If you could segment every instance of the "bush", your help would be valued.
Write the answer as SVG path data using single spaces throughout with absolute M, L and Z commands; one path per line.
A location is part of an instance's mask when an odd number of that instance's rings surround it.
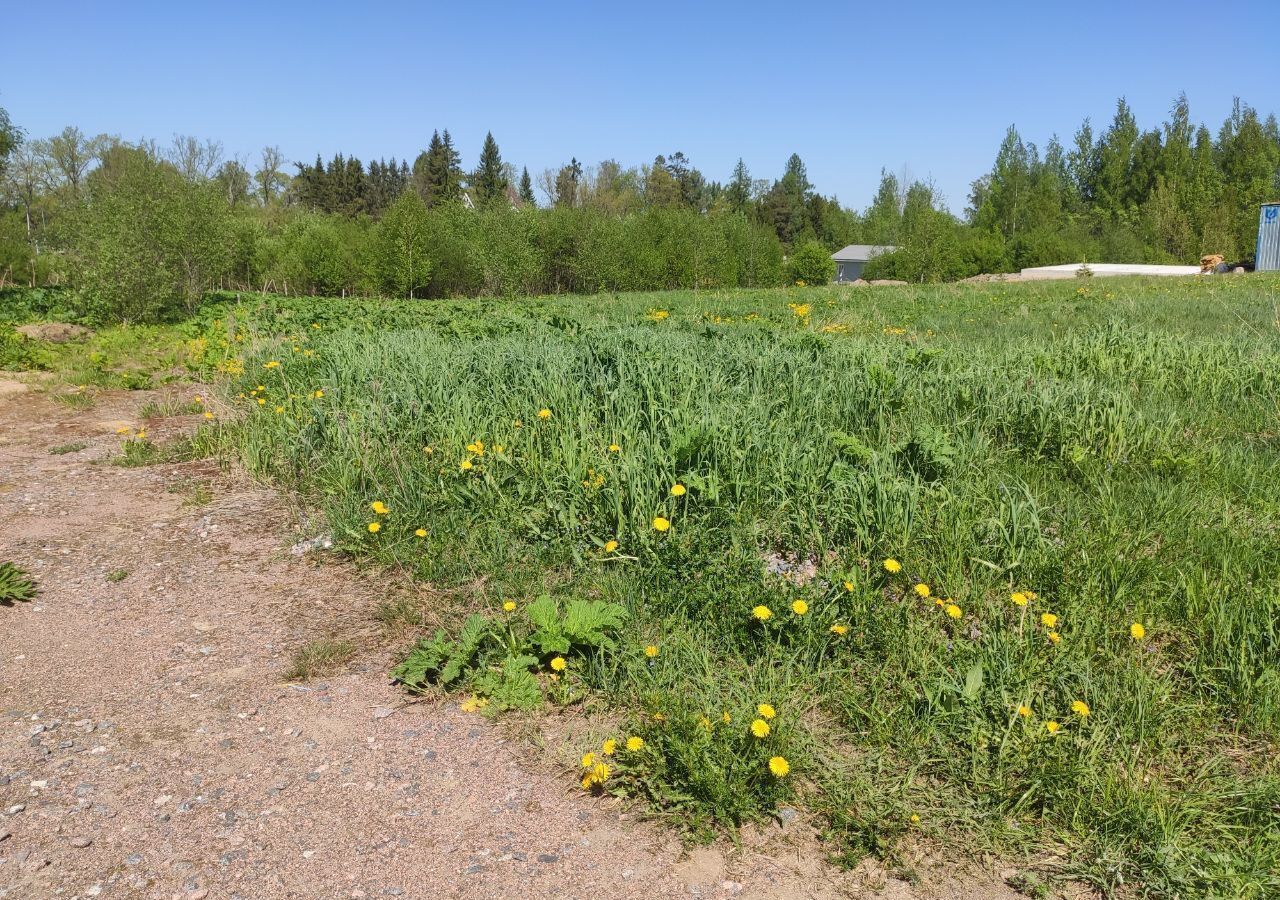
M 796 249 L 788 261 L 788 278 L 794 283 L 802 283 L 813 286 L 825 286 L 834 279 L 836 272 L 836 264 L 828 250 L 822 245 L 816 242 L 808 242 Z

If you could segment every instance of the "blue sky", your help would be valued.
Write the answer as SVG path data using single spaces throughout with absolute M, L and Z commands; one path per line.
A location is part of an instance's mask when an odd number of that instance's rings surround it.
M 589 164 L 612 157 L 630 166 L 680 149 L 710 178 L 725 180 L 740 155 L 756 178 L 778 178 L 789 153 L 800 153 L 817 188 L 858 209 L 869 203 L 882 167 L 933 179 L 955 211 L 963 211 L 970 181 L 987 170 L 1009 123 L 1042 146 L 1054 131 L 1066 142 L 1085 116 L 1105 127 L 1118 96 L 1125 94 L 1144 128 L 1163 121 L 1178 90 L 1187 92 L 1194 118 L 1217 130 L 1237 94 L 1264 114 L 1280 110 L 1280 1 L 1256 0 L 1218 5 L 1181 2 L 965 3 L 941 2 L 766 4 L 712 2 L 680 4 L 564 3 L 407 3 L 314 3 L 14 3 L 5 14 L 6 47 L 0 67 L 0 103 L 31 136 L 45 136 L 73 123 L 88 132 L 167 141 L 176 132 L 220 139 L 228 152 L 255 154 L 265 144 L 279 145 L 290 161 L 343 152 L 361 157 L 414 157 L 436 128 L 450 128 L 468 168 L 474 165 L 486 130 L 492 130 L 506 159 L 537 173 L 575 157 Z

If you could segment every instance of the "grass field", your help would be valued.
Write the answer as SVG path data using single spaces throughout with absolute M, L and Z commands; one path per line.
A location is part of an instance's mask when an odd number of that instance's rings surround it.
M 1280 890 L 1280 402 L 1280 279 L 1255 276 L 1198 280 L 1112 280 L 877 289 L 806 289 L 430 303 L 274 299 L 216 306 L 186 328 L 181 360 L 228 379 L 225 400 L 208 402 L 210 421 L 255 472 L 296 490 L 323 511 L 342 547 L 445 589 L 441 633 L 425 636 L 397 673 L 411 690 L 442 684 L 488 715 L 508 709 L 564 709 L 586 723 L 563 756 L 583 757 L 583 789 L 636 796 L 699 836 L 799 801 L 820 814 L 835 859 L 892 854 L 901 841 L 938 843 L 959 854 L 990 849 L 1102 888 L 1167 896 L 1275 896 Z

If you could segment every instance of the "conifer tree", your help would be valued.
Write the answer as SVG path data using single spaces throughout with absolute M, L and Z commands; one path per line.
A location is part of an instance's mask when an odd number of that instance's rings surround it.
M 503 164 L 497 143 L 490 132 L 486 134 L 481 153 L 478 167 L 472 177 L 471 183 L 476 195 L 476 200 L 482 204 L 488 204 L 505 198 L 507 182 L 503 174 Z
M 519 195 L 521 202 L 527 205 L 533 205 L 536 203 L 531 178 L 527 167 L 523 167 L 519 187 Z

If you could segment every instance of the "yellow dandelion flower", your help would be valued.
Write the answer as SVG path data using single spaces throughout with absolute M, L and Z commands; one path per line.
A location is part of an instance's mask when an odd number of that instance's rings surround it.
M 633 736 L 628 738 L 625 745 L 628 752 L 636 752 L 642 749 L 645 744 L 644 740 L 638 736 Z
M 1071 703 L 1070 707 L 1071 711 L 1082 718 L 1086 718 L 1091 714 L 1091 710 L 1087 703 L 1081 700 L 1076 700 Z
M 1013 603 L 1018 606 L 1026 606 L 1029 599 L 1024 592 L 1015 592 L 1011 594 L 1010 598 Z
M 204 419 L 210 420 L 214 418 L 214 413 L 207 411 L 203 415 Z
M 852 593 L 854 589 L 854 583 L 847 580 L 843 582 L 843 587 L 846 592 Z
M 1041 624 L 1049 629 L 1055 629 L 1058 622 L 1058 616 L 1051 613 L 1043 613 L 1040 617 Z
M 798 616 L 804 616 L 809 610 L 809 605 L 802 599 L 797 599 L 791 604 L 791 608 L 794 614 Z
M 204 402 L 204 398 L 198 395 L 193 398 L 194 403 L 201 404 Z
M 913 590 L 920 598 L 925 599 L 931 597 L 931 589 L 928 584 L 920 583 L 914 586 Z
M 587 773 L 582 777 L 581 784 L 583 790 L 591 790 L 596 783 L 594 777 L 591 773 Z
M 511 612 L 516 611 L 517 605 L 514 601 L 508 600 L 503 603 L 503 610 L 507 612 Z
M 258 405 L 265 405 L 267 401 L 263 398 L 258 398 L 257 401 Z
M 764 719 L 754 719 L 750 726 L 751 733 L 756 737 L 762 739 L 768 736 L 771 730 L 769 725 Z
M 790 765 L 784 757 L 780 756 L 774 756 L 770 758 L 768 765 L 771 772 L 775 777 L 782 778 L 787 776 L 790 771 Z
M 372 511 L 379 515 L 387 515 L 390 509 L 381 501 L 374 501 L 369 505 Z
M 644 649 L 644 653 L 646 657 L 651 659 L 657 657 L 659 654 L 659 648 L 655 645 L 647 645 Z
M 567 663 L 563 657 L 557 656 L 551 660 L 550 667 L 557 672 L 561 672 L 565 670 L 567 666 Z
M 727 725 L 731 723 L 732 719 L 729 713 L 726 711 L 722 713 L 722 722 Z
M 1139 622 L 1133 622 L 1129 628 L 1129 633 L 1132 639 L 1136 641 L 1143 641 L 1146 635 L 1146 630 L 1144 625 Z
M 920 816 L 913 813 L 910 817 L 910 822 L 914 825 L 918 825 L 920 822 Z
M 586 769 L 592 768 L 596 762 L 596 756 L 594 752 L 588 752 L 582 757 L 581 762 L 582 767 Z
M 381 523 L 376 521 L 368 523 L 367 527 L 368 531 L 375 534 L 381 530 Z
M 762 622 L 766 621 L 774 615 L 768 606 L 762 604 L 754 607 L 752 611 L 752 614 L 754 618 Z
M 1038 599 L 1038 595 L 1034 592 L 1028 590 L 1023 592 L 1029 601 L 1034 601 Z
M 666 532 L 671 526 L 671 522 L 663 516 L 657 516 L 652 521 L 652 526 L 654 530 L 661 532 Z
M 946 605 L 944 609 L 945 614 L 953 620 L 962 618 L 962 609 L 957 605 L 953 603 Z
M 829 630 L 833 633 L 839 636 L 844 636 L 848 631 L 850 627 L 845 624 L 836 623 L 832 625 Z
M 676 483 L 671 487 L 670 492 L 672 496 L 678 497 L 682 496 L 686 493 L 686 489 L 684 485 L 680 483 Z
M 1049 734 L 1056 734 L 1061 727 L 1060 724 L 1054 721 L 1048 721 L 1045 725 L 1046 729 Z
M 712 726 L 710 719 L 704 715 L 699 717 L 698 721 L 698 725 L 708 731 L 710 731 Z
M 544 407 L 539 410 L 537 414 L 538 418 L 543 420 L 547 420 L 552 417 L 552 413 L 550 409 Z
M 1018 705 L 1017 712 L 1018 715 L 1024 718 L 1030 718 L 1033 714 L 1032 710 L 1027 704 Z
M 313 397 L 317 399 L 322 399 L 325 395 L 323 390 L 318 389 L 313 392 Z
M 614 453 L 619 453 L 621 449 L 617 443 L 611 443 L 608 448 L 609 452 Z
M 610 767 L 603 762 L 597 762 L 592 769 L 592 775 L 597 784 L 601 784 L 608 779 L 611 773 Z
M 616 539 L 611 539 L 605 543 L 603 548 L 605 553 L 613 553 L 619 548 L 619 543 Z
M 427 531 L 423 528 L 417 528 L 414 533 L 416 537 L 421 538 L 425 538 L 427 535 Z
M 276 406 L 273 411 L 277 414 L 283 414 L 286 409 L 282 406 Z
M 606 740 L 602 744 L 601 752 L 605 755 L 609 756 L 614 754 L 617 747 L 617 740 L 611 738 Z
M 775 718 L 776 714 L 775 708 L 769 704 L 765 703 L 758 705 L 757 710 L 758 715 L 762 718 L 768 720 Z
M 1058 644 L 1061 640 L 1061 636 L 1059 632 L 1055 631 L 1049 631 L 1047 635 L 1048 639 L 1054 644 Z
M 272 369 L 277 368 L 282 364 L 276 360 L 271 360 L 263 364 L 265 369 Z
M 460 470 L 464 471 L 468 471 L 473 470 L 474 466 L 473 462 L 469 459 L 465 459 L 460 462 L 459 466 Z
M 895 574 L 901 571 L 902 567 L 900 563 L 896 559 L 891 558 L 884 560 L 883 567 L 888 573 Z

